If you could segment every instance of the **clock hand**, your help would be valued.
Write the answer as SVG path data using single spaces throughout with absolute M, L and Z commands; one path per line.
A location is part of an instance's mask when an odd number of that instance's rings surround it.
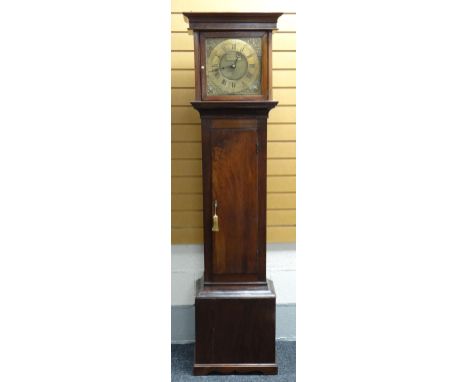
M 242 57 L 238 54 L 237 53 L 236 57 L 235 61 L 234 61 L 229 65 L 222 67 L 219 69 L 224 69 L 230 67 L 234 69 L 236 68 L 236 65 L 237 61 Z
M 231 64 L 230 64 L 220 68 L 221 69 L 230 68 L 228 67 L 232 68 L 235 68 L 235 64 L 233 63 Z
M 235 69 L 236 67 L 237 61 L 241 58 L 239 54 L 236 54 L 236 60 L 233 62 L 232 67 L 233 68 Z

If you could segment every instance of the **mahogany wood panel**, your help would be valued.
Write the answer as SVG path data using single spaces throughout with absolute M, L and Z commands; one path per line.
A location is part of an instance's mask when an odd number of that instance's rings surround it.
M 198 300 L 196 323 L 197 342 L 196 357 L 196 363 L 275 363 L 275 340 L 274 307 L 275 300 L 271 298 L 249 298 L 242 299 L 220 298 L 211 300 L 205 299 Z
M 276 297 L 271 280 L 264 286 L 235 286 L 215 287 L 205 286 L 202 279 L 197 282 L 195 327 L 196 336 L 194 374 L 199 375 L 215 371 L 223 373 L 242 372 L 262 372 L 266 374 L 277 374 L 275 346 L 275 309 Z
M 256 123 L 249 128 L 237 129 L 226 128 L 222 129 L 215 129 L 211 130 L 212 186 L 212 200 L 217 201 L 217 212 L 219 219 L 219 232 L 212 232 L 213 242 L 213 274 L 255 273 L 257 269 L 258 235 L 258 163 Z

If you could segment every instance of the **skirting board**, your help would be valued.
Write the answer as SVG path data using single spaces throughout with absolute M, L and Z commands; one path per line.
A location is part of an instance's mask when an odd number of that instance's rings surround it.
M 195 317 L 194 306 L 183 305 L 171 306 L 171 342 L 175 344 L 192 343 L 195 339 L 195 324 L 194 319 Z M 296 341 L 296 304 L 277 304 L 276 309 L 276 340 Z

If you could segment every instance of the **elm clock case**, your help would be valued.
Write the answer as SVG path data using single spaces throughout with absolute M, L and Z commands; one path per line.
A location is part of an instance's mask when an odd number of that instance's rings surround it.
M 200 113 L 202 138 L 204 276 L 197 282 L 195 301 L 195 360 L 192 374 L 260 372 L 264 374 L 278 374 L 275 350 L 276 296 L 273 283 L 266 278 L 266 174 L 267 120 L 269 111 L 278 104 L 272 100 L 272 31 L 277 29 L 277 21 L 282 13 L 185 13 L 194 38 L 195 78 L 195 99 L 191 104 Z

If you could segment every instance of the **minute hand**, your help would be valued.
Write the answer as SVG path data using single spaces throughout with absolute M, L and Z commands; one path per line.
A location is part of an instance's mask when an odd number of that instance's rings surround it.
M 236 57 L 236 59 L 232 65 L 233 68 L 236 68 L 237 61 L 241 58 L 239 54 L 237 54 Z

